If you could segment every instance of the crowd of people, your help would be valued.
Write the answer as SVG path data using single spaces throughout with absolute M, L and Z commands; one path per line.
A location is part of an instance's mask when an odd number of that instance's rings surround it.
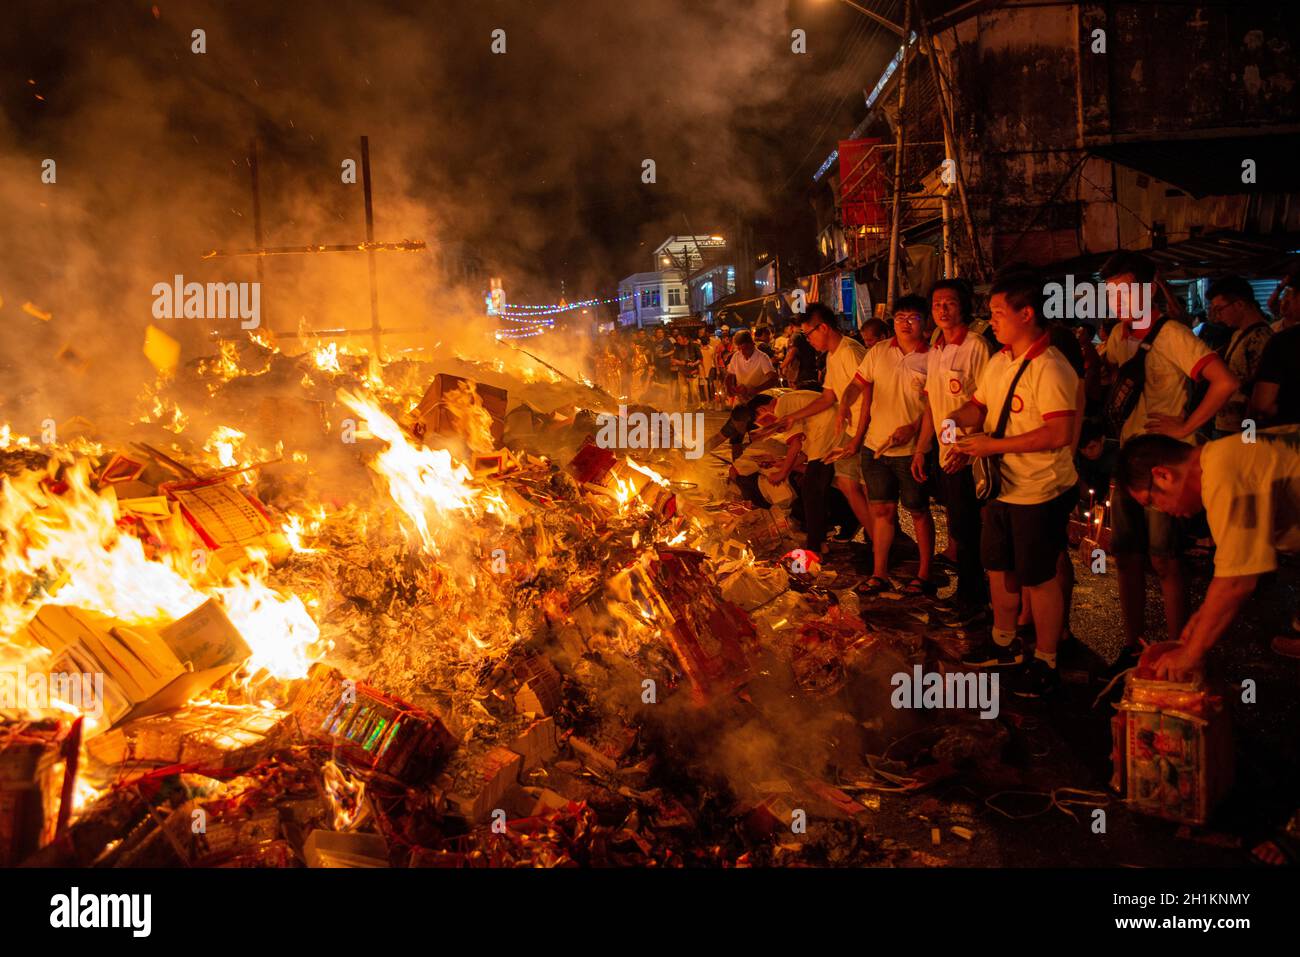
M 1209 285 L 1210 318 L 1196 329 L 1148 257 L 1119 252 L 1100 269 L 1107 290 L 1132 291 L 1109 297 L 1113 314 L 1104 322 L 1044 318 L 1045 278 L 1026 266 L 1003 270 L 988 292 L 988 320 L 975 323 L 972 287 L 960 279 L 940 280 L 926 297 L 911 295 L 896 300 L 887 327 L 876 320 L 851 334 L 825 305 L 814 304 L 775 340 L 741 330 L 712 344 L 713 387 L 700 398 L 731 405 L 732 477 L 747 499 L 762 508 L 784 503 L 801 526 L 806 550 L 822 555 L 861 532 L 871 549 L 871 574 L 858 587 L 864 595 L 890 591 L 929 601 L 937 618 L 987 636 L 964 660 L 971 668 L 1012 668 L 1011 691 L 1027 697 L 1051 696 L 1060 686 L 1057 656 L 1069 633 L 1074 572 L 1068 531 L 1072 517 L 1094 534 L 1103 520 L 1110 534 L 1106 557 L 1114 559 L 1126 643 L 1114 671 L 1131 667 L 1148 643 L 1172 642 L 1155 667 L 1162 677 L 1183 677 L 1202 665 L 1207 650 L 1224 634 L 1261 577 L 1277 569 L 1277 553 L 1300 550 L 1300 278 L 1300 268 L 1283 279 L 1264 313 L 1245 279 L 1225 276 Z M 1201 607 L 1191 609 L 1185 564 L 1188 545 L 1209 537 L 1215 550 L 1213 582 Z M 896 578 L 893 549 L 902 505 L 920 552 L 913 571 Z M 1148 572 L 1154 574 L 1164 600 L 1164 633 L 1148 631 L 1146 591 Z M 1275 651 L 1300 657 L 1300 622 L 1280 621 Z M 942 602 L 936 598 L 935 564 L 953 567 L 957 590 Z M 932 497 L 945 511 L 949 549 L 937 556 Z M 1214 345 L 1205 331 L 1226 330 Z
M 715 332 L 702 324 L 607 334 L 597 342 L 593 357 L 595 383 L 615 398 L 685 410 L 723 410 L 777 384 L 820 390 L 826 359 L 811 346 L 796 325 L 776 334 L 765 324 L 751 330 L 721 325 Z M 874 319 L 854 334 L 859 342 L 871 346 L 887 334 L 886 324 Z

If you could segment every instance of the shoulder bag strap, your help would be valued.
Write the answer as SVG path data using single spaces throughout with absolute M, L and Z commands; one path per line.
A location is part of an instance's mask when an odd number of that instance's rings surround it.
M 1027 367 L 1030 360 L 1027 356 L 1022 362 L 1011 382 L 1003 402 L 995 430 L 992 434 L 992 438 L 1001 438 L 1009 421 L 1010 409 L 1010 404 L 1014 396 L 1014 391 Z

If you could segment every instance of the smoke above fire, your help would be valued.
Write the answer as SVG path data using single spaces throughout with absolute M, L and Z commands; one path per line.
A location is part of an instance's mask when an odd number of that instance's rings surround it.
M 378 241 L 425 240 L 424 251 L 378 254 L 379 305 L 385 328 L 417 330 L 412 340 L 469 356 L 498 355 L 477 282 L 462 281 L 467 250 L 508 281 L 512 299 L 553 301 L 562 278 L 570 297 L 612 293 L 617 276 L 648 266 L 648 251 L 669 232 L 712 230 L 736 213 L 755 213 L 771 201 L 773 138 L 802 131 L 797 107 L 824 90 L 825 73 L 843 85 L 829 35 L 805 57 L 792 54 L 790 31 L 800 4 L 685 0 L 649 5 L 569 0 L 561 16 L 520 3 L 455 3 L 434 9 L 417 1 L 258 4 L 162 1 L 112 4 L 26 3 L 0 44 L 4 78 L 0 134 L 0 316 L 5 321 L 3 403 L 19 431 L 34 434 L 41 420 L 117 408 L 154 374 L 139 352 L 150 323 L 181 343 L 181 362 L 212 351 L 211 333 L 238 334 L 238 321 L 155 317 L 153 287 L 160 282 L 252 282 L 258 277 L 254 257 L 202 259 L 203 252 L 255 246 L 248 144 L 258 139 L 263 244 L 358 243 L 364 236 L 359 137 L 370 136 Z M 262 326 L 277 333 L 369 327 L 367 258 L 357 252 L 263 257 Z M 573 355 L 576 346 L 548 335 L 547 355 Z M 657 163 L 656 183 L 640 182 L 645 158 Z M 504 30 L 505 53 L 492 53 L 495 30 Z M 343 183 L 346 161 L 357 164 L 356 183 Z

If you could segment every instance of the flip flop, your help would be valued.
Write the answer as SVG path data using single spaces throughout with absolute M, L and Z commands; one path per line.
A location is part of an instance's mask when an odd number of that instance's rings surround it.
M 937 593 L 937 587 L 933 581 L 924 580 L 917 577 L 912 577 L 901 591 L 903 595 L 911 597 L 920 597 L 922 596 L 931 597 Z

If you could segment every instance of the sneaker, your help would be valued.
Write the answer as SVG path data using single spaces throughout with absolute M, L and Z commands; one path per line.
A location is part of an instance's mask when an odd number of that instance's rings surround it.
M 1060 689 L 1061 679 L 1058 669 L 1051 667 L 1044 661 L 1035 657 L 1012 676 L 1010 691 L 1019 697 L 1038 698 L 1050 696 Z
M 1018 665 L 1024 661 L 1023 646 L 1019 639 L 1015 639 L 1007 646 L 998 645 L 989 634 L 984 640 L 961 659 L 964 666 L 978 668 L 994 668 Z

